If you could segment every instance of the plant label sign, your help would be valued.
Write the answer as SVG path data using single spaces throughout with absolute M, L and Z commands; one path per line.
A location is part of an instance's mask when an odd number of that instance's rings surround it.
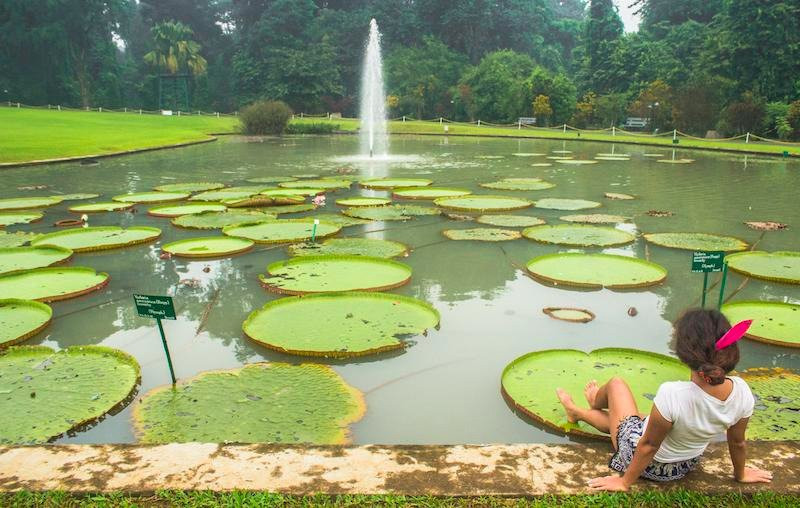
M 723 271 L 724 260 L 725 252 L 721 251 L 693 251 L 691 271 L 700 273 L 719 272 Z
M 154 296 L 133 294 L 134 300 L 139 316 L 160 319 L 176 320 L 176 315 L 172 298 L 165 296 Z

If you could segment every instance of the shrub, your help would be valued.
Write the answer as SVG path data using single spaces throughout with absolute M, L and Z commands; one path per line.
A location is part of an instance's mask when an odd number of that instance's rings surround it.
M 340 124 L 336 124 L 329 122 L 315 122 L 311 123 L 303 122 L 295 122 L 289 124 L 286 129 L 286 134 L 331 134 L 340 129 Z
M 240 120 L 243 134 L 252 135 L 277 135 L 281 134 L 285 131 L 292 112 L 288 105 L 281 101 L 260 101 L 244 107 L 240 113 Z
M 760 132 L 764 124 L 766 117 L 766 113 L 764 105 L 761 101 L 750 92 L 745 92 L 740 101 L 729 104 L 722 113 L 721 125 L 726 133 L 736 135 L 740 135 L 748 132 L 752 133 L 756 133 Z
M 796 100 L 790 104 L 787 110 L 786 118 L 786 122 L 791 130 L 789 134 L 793 139 L 800 139 L 800 100 Z

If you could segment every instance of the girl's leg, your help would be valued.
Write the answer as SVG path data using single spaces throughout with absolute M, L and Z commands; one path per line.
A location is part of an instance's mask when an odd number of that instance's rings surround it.
M 570 395 L 561 389 L 557 389 L 557 394 L 561 403 L 565 408 L 567 419 L 570 423 L 574 423 L 583 421 L 602 432 L 608 433 L 610 429 L 610 424 L 609 415 L 606 411 L 598 409 L 584 409 L 576 406 Z

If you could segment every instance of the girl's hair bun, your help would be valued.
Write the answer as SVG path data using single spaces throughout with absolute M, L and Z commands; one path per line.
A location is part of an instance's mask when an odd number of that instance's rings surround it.
M 689 309 L 676 321 L 674 329 L 675 349 L 677 356 L 694 371 L 701 373 L 713 386 L 724 382 L 726 373 L 734 369 L 739 360 L 739 352 L 738 345 L 734 343 L 720 350 L 716 350 L 716 343 L 732 327 L 727 319 L 719 312 L 715 310 L 697 309 Z
M 726 371 L 722 367 L 712 364 L 702 364 L 698 370 L 702 374 L 707 378 L 708 382 L 712 385 L 718 385 L 723 383 L 725 379 L 726 375 Z

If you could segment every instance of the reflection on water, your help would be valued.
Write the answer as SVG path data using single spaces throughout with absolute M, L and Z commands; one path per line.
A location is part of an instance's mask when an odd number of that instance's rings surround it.
M 135 315 L 131 293 L 173 294 L 180 318 L 164 324 L 178 377 L 187 378 L 207 370 L 231 368 L 255 361 L 318 361 L 332 365 L 351 384 L 366 392 L 367 416 L 352 429 L 357 443 L 564 442 L 567 438 L 535 426 L 514 415 L 499 395 L 500 374 L 506 363 L 529 351 L 551 348 L 633 347 L 664 353 L 670 353 L 670 323 L 686 306 L 699 304 L 702 275 L 690 273 L 690 252 L 646 246 L 640 238 L 632 245 L 597 251 L 649 258 L 670 270 L 663 286 L 633 291 L 585 291 L 543 285 L 526 276 L 522 268 L 531 257 L 568 249 L 521 240 L 499 243 L 446 241 L 441 230 L 465 226 L 443 217 L 419 217 L 406 222 L 380 222 L 346 228 L 338 236 L 362 236 L 400 241 L 414 249 L 406 261 L 415 271 L 410 284 L 393 291 L 429 301 L 442 313 L 441 328 L 410 339 L 407 350 L 370 358 L 334 361 L 302 359 L 270 351 L 243 338 L 240 325 L 251 311 L 278 297 L 260 287 L 257 277 L 270 263 L 287 257 L 284 247 L 260 246 L 250 253 L 222 260 L 159 259 L 160 245 L 177 239 L 209 235 L 207 231 L 181 230 L 146 214 L 147 206 L 138 204 L 133 212 L 90 215 L 90 225 L 159 226 L 165 231 L 158 243 L 119 250 L 77 255 L 70 263 L 108 272 L 112 278 L 106 290 L 54 305 L 54 324 L 28 343 L 60 348 L 78 344 L 101 344 L 126 350 L 142 364 L 142 393 L 170 380 L 155 323 Z M 119 194 L 144 191 L 162 183 L 216 181 L 245 186 L 247 178 L 297 174 L 340 175 L 345 169 L 358 176 L 426 177 L 437 185 L 465 187 L 484 194 L 505 194 L 529 198 L 556 197 L 600 200 L 604 207 L 586 212 L 632 216 L 632 222 L 619 227 L 631 233 L 694 231 L 735 235 L 765 250 L 800 250 L 796 196 L 800 162 L 678 150 L 674 157 L 697 159 L 689 165 L 660 164 L 641 155 L 659 151 L 672 158 L 672 151 L 649 147 L 522 140 L 421 137 L 393 138 L 397 161 L 361 161 L 347 157 L 358 149 L 355 136 L 293 138 L 231 138 L 204 145 L 104 160 L 97 166 L 70 164 L 4 170 L 0 198 L 34 194 L 16 187 L 49 184 L 48 193 L 98 192 L 103 200 Z M 747 279 L 732 273 L 726 288 L 735 298 L 800 302 L 800 287 Z M 129 407 L 86 431 L 61 440 L 67 442 L 133 442 Z M 747 341 L 742 344 L 742 367 L 761 366 L 800 367 L 800 355 L 793 350 Z M 614 151 L 631 154 L 631 161 L 604 161 L 592 166 L 531 166 L 546 160 L 543 156 L 517 157 L 512 153 L 541 153 L 569 149 L 577 159 Z M 557 184 L 553 189 L 529 192 L 488 191 L 477 184 L 507 177 L 539 177 Z M 577 324 L 553 320 L 541 312 L 548 306 L 585 307 L 598 315 L 590 324 Z M 68 216 L 66 203 L 48 210 L 43 222 L 7 228 L 11 231 L 51 232 L 53 222 Z M 771 220 L 788 223 L 793 229 L 762 234 L 743 226 L 745 220 Z M 558 217 L 576 212 L 530 209 L 517 212 L 559 224 Z M 334 193 L 336 198 L 360 194 L 386 197 L 384 191 L 360 191 L 356 185 L 351 191 Z M 603 198 L 605 191 L 636 195 L 634 201 L 614 201 Z M 648 210 L 672 210 L 673 217 L 658 218 L 645 215 Z M 719 275 L 714 274 L 709 302 L 716 302 Z M 339 210 L 330 198 L 322 214 Z M 635 317 L 628 316 L 630 306 L 639 310 Z

